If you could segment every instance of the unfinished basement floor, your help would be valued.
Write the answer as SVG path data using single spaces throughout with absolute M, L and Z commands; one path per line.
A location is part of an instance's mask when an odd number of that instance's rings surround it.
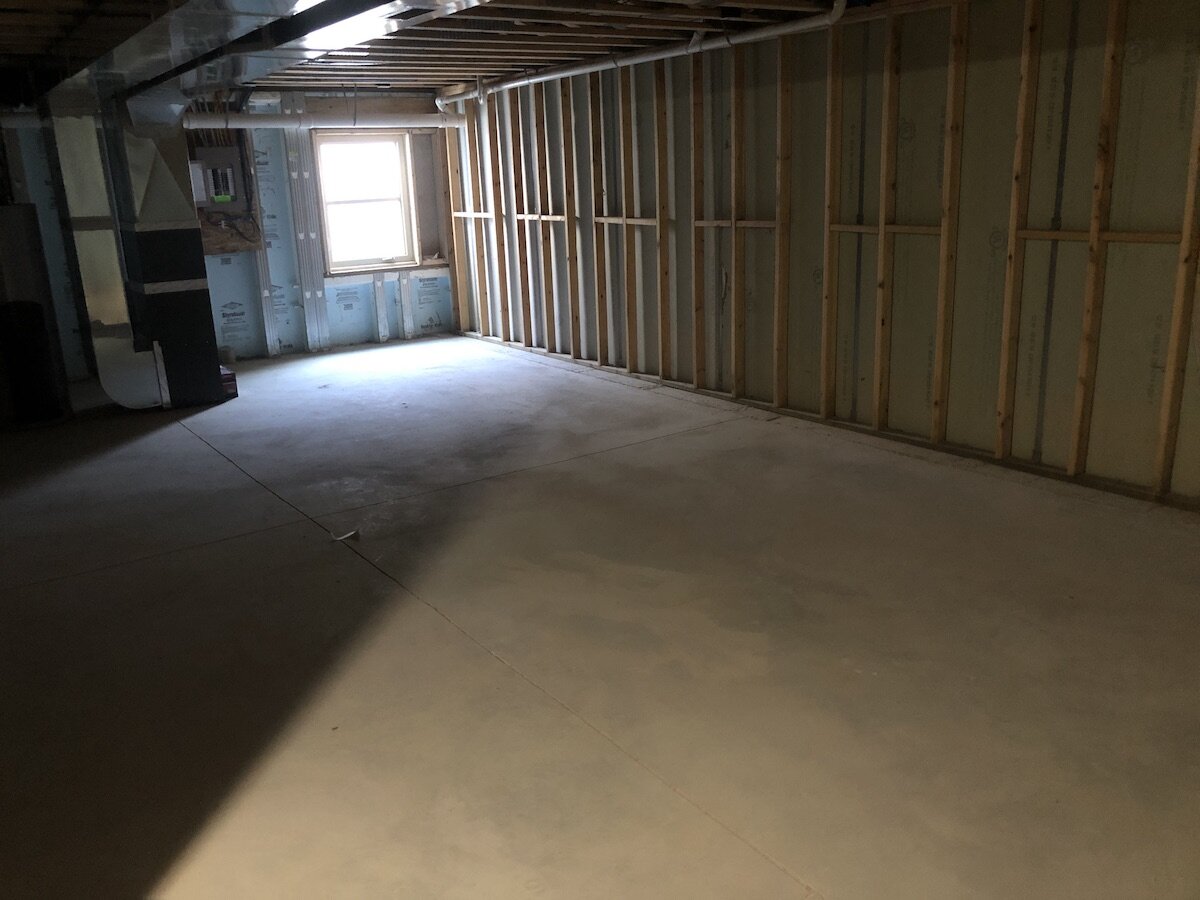
M 0 883 L 8 897 L 885 898 L 1196 898 L 1200 886 L 1200 516 L 769 413 L 471 339 L 451 338 L 240 366 L 241 398 L 209 410 L 113 414 L 4 437 L 0 518 Z

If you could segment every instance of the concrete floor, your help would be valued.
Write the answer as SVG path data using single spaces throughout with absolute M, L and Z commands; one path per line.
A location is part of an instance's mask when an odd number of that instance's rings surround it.
M 214 409 L 105 416 L 4 437 L 0 518 L 0 891 L 12 897 L 458 897 L 1197 898 L 1200 887 L 1200 517 L 770 414 L 467 339 L 446 339 L 240 366 L 241 398 Z

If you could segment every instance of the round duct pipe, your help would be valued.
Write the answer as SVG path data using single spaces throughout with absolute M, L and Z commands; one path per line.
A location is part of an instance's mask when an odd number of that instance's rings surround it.
M 368 128 L 446 128 L 463 126 L 465 119 L 464 115 L 446 112 L 374 114 L 362 113 L 320 113 L 306 112 L 279 114 L 272 113 L 204 112 L 189 112 L 184 114 L 182 124 L 185 129 L 314 129 L 318 128 L 341 129 Z

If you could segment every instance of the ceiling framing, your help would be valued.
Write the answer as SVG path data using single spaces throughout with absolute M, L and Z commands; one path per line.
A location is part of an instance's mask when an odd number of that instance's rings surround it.
M 757 28 L 827 11 L 829 4 L 813 0 L 655 0 L 492 0 L 447 16 L 413 25 L 394 18 L 395 29 L 392 33 L 279 71 L 254 83 L 257 88 L 277 90 L 435 90 L 453 85 L 516 75 L 556 65 L 611 56 L 673 43 Z
M 66 76 L 73 74 L 122 43 L 172 8 L 171 0 L 0 0 L 0 91 L 6 102 L 37 96 Z
M 336 29 L 318 29 L 306 38 L 290 38 L 299 50 L 278 41 L 289 23 L 300 29 L 308 19 L 336 16 L 341 7 L 361 9 L 368 4 L 351 0 L 297 1 L 305 11 L 283 19 L 284 29 L 259 29 L 254 35 L 205 52 L 204 65 L 220 62 L 211 88 L 188 91 L 198 95 L 238 85 L 267 89 L 330 91 L 413 90 L 423 92 L 528 73 L 542 69 L 755 29 L 829 11 L 831 0 L 489 0 L 402 0 L 368 10 L 379 24 L 346 39 L 357 42 L 372 33 L 380 36 L 349 46 L 323 44 Z M 60 81 L 97 61 L 169 12 L 186 10 L 190 4 L 176 0 L 0 0 L 0 104 L 12 105 L 36 99 Z M 162 75 L 158 80 L 198 67 L 198 59 Z M 246 57 L 264 56 L 257 68 Z

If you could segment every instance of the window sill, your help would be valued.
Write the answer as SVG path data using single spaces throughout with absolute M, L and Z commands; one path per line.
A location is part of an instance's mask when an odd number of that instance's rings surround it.
M 381 274 L 416 269 L 444 267 L 449 268 L 449 262 L 444 259 L 437 259 L 412 263 L 391 264 L 324 272 L 324 278 L 329 279 L 338 279 L 355 276 Z

